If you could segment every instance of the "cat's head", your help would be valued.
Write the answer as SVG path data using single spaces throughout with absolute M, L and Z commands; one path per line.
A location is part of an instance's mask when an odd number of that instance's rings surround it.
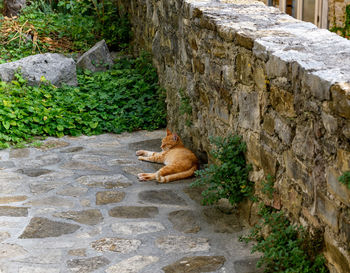
M 167 136 L 162 139 L 162 143 L 161 148 L 163 151 L 167 151 L 171 149 L 173 147 L 180 143 L 181 143 L 181 141 L 180 137 L 176 134 L 171 133 L 171 132 L 168 128 L 167 131 Z

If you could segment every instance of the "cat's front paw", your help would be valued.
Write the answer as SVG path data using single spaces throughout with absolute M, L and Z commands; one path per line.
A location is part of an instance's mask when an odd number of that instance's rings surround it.
M 139 156 L 146 154 L 145 153 L 145 151 L 143 150 L 138 150 L 137 152 L 136 150 L 136 155 Z

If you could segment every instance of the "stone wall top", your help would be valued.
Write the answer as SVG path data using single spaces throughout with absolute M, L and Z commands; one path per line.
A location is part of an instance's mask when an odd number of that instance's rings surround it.
M 306 73 L 310 79 L 311 91 L 315 96 L 321 99 L 330 99 L 329 88 L 333 83 L 350 83 L 350 41 L 326 30 L 317 28 L 314 24 L 301 21 L 281 12 L 273 7 L 267 7 L 261 2 L 256 1 L 238 0 L 184 0 L 192 17 L 198 17 L 199 24 L 204 28 L 207 21 L 207 27 L 217 31 L 225 41 L 242 40 L 242 46 L 248 47 L 252 46 L 254 55 L 265 60 L 269 60 L 268 76 L 285 76 L 288 70 L 285 64 L 292 65 L 292 73 L 298 73 L 297 69 L 302 69 L 299 73 Z

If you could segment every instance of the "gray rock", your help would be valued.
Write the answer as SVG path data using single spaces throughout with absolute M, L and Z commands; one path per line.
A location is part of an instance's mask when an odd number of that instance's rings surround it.
M 78 249 L 72 249 L 68 251 L 68 255 L 74 256 L 78 256 L 85 257 L 86 255 L 86 250 L 85 248 L 82 248 Z
M 151 203 L 159 204 L 176 205 L 183 205 L 181 206 L 187 205 L 186 201 L 171 190 L 164 189 L 162 190 L 152 190 L 140 192 L 138 196 L 139 196 L 140 200 Z
M 43 77 L 54 85 L 58 86 L 65 84 L 73 86 L 77 86 L 76 67 L 75 63 L 72 58 L 68 58 L 60 54 L 54 53 L 47 53 L 45 54 L 40 54 L 27 57 L 11 63 L 0 64 L 0 79 L 4 81 L 12 81 L 16 72 L 20 69 L 20 72 L 25 79 L 28 80 L 28 85 L 39 85 L 41 82 L 41 78 Z
M 109 210 L 109 214 L 111 217 L 124 218 L 153 218 L 157 213 L 158 215 L 158 208 L 156 207 L 150 207 L 130 206 L 118 206 Z
M 73 147 L 67 148 L 63 150 L 59 151 L 62 153 L 73 153 L 78 152 L 84 149 L 82 148 L 84 147 L 77 146 L 79 147 Z
M 194 238 L 182 236 L 175 236 L 171 235 L 166 237 L 161 237 L 156 240 L 156 244 L 158 248 L 162 249 L 165 253 L 184 253 L 202 251 L 209 251 L 210 245 L 209 247 L 208 239 L 206 238 Z
M 73 272 L 85 273 L 94 271 L 109 264 L 110 262 L 109 260 L 101 256 L 97 256 L 97 257 L 86 258 L 82 259 L 77 259 L 69 260 L 67 263 L 67 267 Z
M 183 190 L 183 191 L 193 200 L 199 204 L 203 203 L 202 202 L 203 198 L 202 192 L 206 189 L 203 187 L 188 187 Z
M 95 225 L 102 222 L 103 218 L 103 217 L 100 211 L 96 209 L 89 209 L 91 210 L 77 211 L 70 211 L 58 213 L 55 213 L 54 216 L 72 220 L 77 222 L 80 223 L 90 225 Z
M 25 196 L 21 195 L 22 196 L 14 196 L 0 197 L 0 204 L 5 204 L 14 202 L 18 202 L 26 200 L 29 197 Z
M 26 207 L 20 207 L 4 206 L 0 206 L 0 216 L 20 217 L 26 217 L 28 214 L 28 208 Z
M 144 221 L 146 222 L 126 222 L 128 223 L 121 222 L 113 223 L 111 227 L 113 231 L 117 234 L 128 235 L 138 235 L 140 234 L 158 232 L 164 230 L 165 228 L 161 223 L 157 222 L 148 222 Z
M 169 221 L 173 224 L 174 229 L 175 229 L 181 232 L 188 233 L 197 233 L 200 229 L 200 228 L 196 223 L 195 216 L 193 212 L 191 211 L 180 210 L 178 211 L 174 211 L 170 213 L 168 217 Z
M 23 149 L 11 149 L 9 155 L 10 158 L 26 158 L 28 157 L 30 153 L 29 149 L 25 148 Z
M 104 71 L 108 68 L 106 67 L 110 67 L 113 65 L 113 61 L 107 46 L 104 40 L 102 40 L 94 45 L 91 49 L 86 52 L 78 59 L 77 63 L 77 67 L 82 69 L 86 69 L 91 71 L 94 72 L 100 71 Z
M 83 162 L 77 161 L 70 161 L 63 165 L 62 167 L 66 169 L 77 170 L 82 170 L 99 171 L 107 171 L 107 169 L 102 168 L 96 165 Z
M 174 263 L 162 268 L 165 273 L 192 273 L 211 272 L 219 269 L 223 265 L 226 260 L 224 256 L 188 256 L 190 257 L 185 257 L 179 260 Z M 239 272 L 247 272 L 245 271 L 236 271 Z
M 118 203 L 122 201 L 125 197 L 125 193 L 124 192 L 114 191 L 105 191 L 101 192 L 97 192 L 96 195 L 96 205 L 103 205 L 113 203 Z
M 46 218 L 38 217 L 34 217 L 27 226 L 22 234 L 19 238 L 21 239 L 32 238 L 60 237 L 61 235 L 73 233 L 81 227 L 79 225 L 62 222 L 53 221 Z
M 264 269 L 262 268 L 258 269 L 256 265 L 259 258 L 247 258 L 247 259 L 235 261 L 234 263 L 234 267 L 236 271 L 236 272 L 253 273 L 260 273 L 264 272 Z
M 233 213 L 232 214 L 228 214 L 224 213 L 218 209 L 216 208 L 207 208 L 203 210 L 203 213 L 206 218 L 207 222 L 212 226 L 215 232 L 222 233 L 232 233 L 240 231 L 242 228 L 240 224 L 240 221 L 237 215 Z
M 91 244 L 92 248 L 93 248 L 97 251 L 103 252 L 108 251 L 116 252 L 126 254 L 124 253 L 129 253 L 137 250 L 141 244 L 141 240 L 131 240 L 119 238 L 102 238 L 102 239 L 95 241 Z
M 45 197 L 40 199 L 36 199 L 25 203 L 27 205 L 41 207 L 63 207 L 70 208 L 74 206 L 74 202 L 68 199 L 63 198 L 55 196 L 51 196 L 49 197 Z
M 108 273 L 126 273 L 126 272 L 131 273 L 144 272 L 148 272 L 146 271 L 141 271 L 143 268 L 153 263 L 157 262 L 160 258 L 153 256 L 142 256 L 138 255 L 133 257 L 132 257 L 122 261 L 110 267 L 105 271 Z
M 22 174 L 24 174 L 31 177 L 36 177 L 47 174 L 52 172 L 52 170 L 45 169 L 29 168 L 25 168 L 23 169 L 19 169 L 18 172 Z
M 4 169 L 11 168 L 15 167 L 15 164 L 11 161 L 4 161 L 0 162 L 0 169 Z
M 0 231 L 0 243 L 11 237 L 9 233 L 8 232 Z
M 90 187 L 100 187 L 108 189 L 119 188 L 124 188 L 128 187 L 132 185 L 131 181 L 124 176 L 120 174 L 119 174 L 111 176 L 99 175 L 82 176 L 77 179 L 77 182 Z
M 66 187 L 58 191 L 57 190 L 57 194 L 65 196 L 71 196 L 76 197 L 81 196 L 87 192 L 88 190 L 87 188 L 75 186 L 70 186 L 72 187 Z
M 0 244 L 0 259 L 5 259 L 3 258 L 11 259 L 15 257 L 22 256 L 26 254 L 27 254 L 27 252 L 22 246 L 14 244 L 6 244 L 2 243 L 4 244 Z

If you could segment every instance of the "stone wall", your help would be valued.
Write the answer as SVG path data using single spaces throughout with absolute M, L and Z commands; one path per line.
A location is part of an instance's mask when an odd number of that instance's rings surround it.
M 178 132 L 199 155 L 206 155 L 211 148 L 207 137 L 232 133 L 242 135 L 248 146 L 247 159 L 255 166 L 251 176 L 259 193 L 260 182 L 269 174 L 275 176 L 277 193 L 271 205 L 287 211 L 293 221 L 298 222 L 311 230 L 323 230 L 326 245 L 325 254 L 332 272 L 350 272 L 350 191 L 336 180 L 342 172 L 350 169 L 350 42 L 326 30 L 318 29 L 312 24 L 299 21 L 259 2 L 206 0 L 117 0 L 129 14 L 133 25 L 134 45 L 152 52 L 162 85 L 167 91 L 168 124 L 170 128 Z M 189 102 L 191 111 L 181 114 L 179 109 Z
M 342 28 L 345 27 L 346 13 L 345 14 L 346 8 L 346 6 L 350 5 L 350 0 L 329 0 L 329 14 L 328 18 L 329 22 L 329 28 L 338 27 Z

